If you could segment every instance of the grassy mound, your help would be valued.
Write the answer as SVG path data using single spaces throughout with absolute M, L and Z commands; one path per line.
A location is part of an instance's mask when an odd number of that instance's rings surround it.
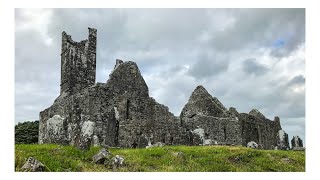
M 305 171 L 305 151 L 257 150 L 243 147 L 217 146 L 166 146 L 161 148 L 141 149 L 120 149 L 112 148 L 108 150 L 113 154 L 124 156 L 125 160 L 125 165 L 115 171 L 128 171 L 135 172 L 139 171 L 146 172 L 152 172 L 156 171 L 165 172 L 213 172 L 236 171 L 245 172 L 262 171 L 260 172 L 269 171 L 299 171 L 297 172 Z M 46 171 L 76 171 L 74 172 L 85 171 L 89 172 L 96 171 L 112 171 L 103 165 L 99 165 L 92 163 L 92 156 L 99 151 L 100 147 L 93 147 L 87 151 L 83 151 L 71 146 L 61 146 L 52 144 L 38 145 L 32 145 L 20 144 L 15 146 L 15 170 L 20 172 L 20 169 L 26 161 L 28 157 L 32 156 L 42 162 L 46 167 Z M 184 156 L 177 156 L 177 152 L 182 152 Z

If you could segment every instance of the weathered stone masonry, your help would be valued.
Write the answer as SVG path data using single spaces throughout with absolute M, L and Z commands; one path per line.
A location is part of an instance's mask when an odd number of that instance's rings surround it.
M 74 146 L 85 149 L 92 145 L 127 147 L 142 147 L 159 142 L 171 145 L 206 145 L 210 144 L 235 145 L 242 145 L 246 146 L 249 141 L 256 141 L 263 149 L 272 149 L 277 146 L 283 149 L 289 149 L 288 136 L 281 128 L 279 118 L 275 117 L 273 121 L 266 118 L 257 110 L 252 110 L 249 114 L 237 112 L 235 108 L 226 109 L 216 97 L 212 97 L 203 86 L 196 87 L 189 100 L 183 109 L 179 117 L 174 116 L 167 107 L 156 102 L 149 94 L 148 87 L 143 78 L 136 63 L 130 61 L 126 62 L 117 59 L 116 64 L 106 83 L 95 83 L 97 34 L 97 29 L 89 28 L 89 38 L 80 42 L 73 41 L 71 37 L 64 32 L 62 34 L 61 65 L 61 89 L 60 94 L 51 107 L 40 112 L 39 143 L 55 143 Z

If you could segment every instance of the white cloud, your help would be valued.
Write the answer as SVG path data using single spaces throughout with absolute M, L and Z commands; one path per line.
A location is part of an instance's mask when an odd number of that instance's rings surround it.
M 15 27 L 16 33 L 22 32 L 25 31 L 34 31 L 41 36 L 42 39 L 45 44 L 49 46 L 52 44 L 52 39 L 48 34 L 48 26 L 50 22 L 50 20 L 52 16 L 52 10 L 48 9 L 27 9 L 19 10 L 21 9 L 16 9 L 16 23 Z

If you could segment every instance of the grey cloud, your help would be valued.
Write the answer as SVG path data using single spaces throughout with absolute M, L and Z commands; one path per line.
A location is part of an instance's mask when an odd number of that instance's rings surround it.
M 31 31 L 22 32 L 16 33 L 15 44 L 16 42 L 15 53 L 15 108 L 16 106 L 15 114 L 15 121 L 37 120 L 40 110 L 48 107 L 58 95 L 59 91 L 60 70 L 59 51 L 57 47 L 45 45 L 38 36 L 35 36 L 36 33 Z M 51 69 L 58 69 L 56 70 L 50 70 Z
M 299 85 L 304 85 L 305 83 L 305 77 L 302 75 L 298 75 L 296 76 L 290 80 L 287 84 L 288 86 Z
M 217 75 L 226 71 L 227 71 L 229 64 L 229 60 L 224 57 L 221 57 L 209 54 L 202 54 L 190 68 L 188 74 L 198 79 L 206 78 L 208 77 Z
M 291 118 L 300 117 L 304 117 L 305 115 L 305 99 L 304 95 L 297 95 L 296 97 L 292 97 L 292 98 L 289 102 L 277 105 L 278 109 L 274 111 L 277 115 L 278 113 L 280 117 L 281 116 L 285 118 Z
M 280 78 L 275 74 L 272 73 L 272 69 L 270 69 L 271 73 L 266 74 L 263 76 L 249 76 L 246 74 L 237 73 L 239 69 L 234 69 L 234 71 L 229 71 L 228 74 L 222 75 L 212 81 L 211 79 L 212 89 L 216 91 L 217 97 L 228 107 L 232 106 L 237 108 L 241 112 L 248 112 L 255 107 L 265 114 L 267 118 L 273 119 L 274 116 L 279 116 L 284 118 L 305 117 L 305 96 L 304 83 L 296 80 L 298 79 L 302 80 L 304 78 Z M 287 86 L 293 82 L 300 82 L 298 92 L 295 87 Z M 237 74 L 232 76 L 231 74 Z
M 38 80 L 40 81 L 24 82 L 16 82 L 15 85 L 15 114 L 16 122 L 19 122 L 29 120 L 38 120 L 40 110 L 42 110 L 48 107 L 52 104 L 54 99 L 59 95 L 59 84 L 54 82 L 48 83 L 43 83 L 45 82 Z M 57 87 L 52 87 L 55 86 Z
M 158 102 L 163 104 L 169 107 L 170 111 L 176 115 L 180 115 L 180 113 L 183 107 L 187 102 L 191 94 L 195 88 L 200 82 L 195 81 L 193 77 L 187 76 L 182 75 L 177 72 L 171 72 L 171 78 L 166 79 L 156 78 L 158 79 L 152 78 L 145 78 L 146 82 L 147 83 L 149 87 L 150 95 L 154 97 L 157 101 Z M 165 84 L 165 86 L 162 85 Z
M 59 46 L 61 33 L 62 29 L 72 35 L 73 39 L 78 41 L 87 37 L 85 31 L 88 26 L 96 27 L 98 30 L 98 47 L 97 52 L 98 56 L 97 67 L 110 69 L 116 58 L 127 60 L 133 60 L 142 66 L 143 71 L 147 70 L 152 72 L 152 67 L 161 64 L 176 63 L 186 61 L 185 53 L 192 53 L 189 49 L 194 46 L 200 33 L 212 26 L 207 21 L 211 19 L 212 13 L 208 13 L 209 9 L 106 9 L 54 9 L 52 22 L 49 25 L 49 35 L 57 41 L 55 45 Z M 99 77 L 97 79 L 101 81 L 106 77 Z M 178 59 L 180 53 L 183 58 Z
M 120 49 L 124 51 L 133 50 L 159 48 L 174 48 L 177 43 L 185 42 L 189 42 L 194 39 L 201 31 L 207 29 L 207 21 L 210 17 L 206 15 L 207 10 L 199 9 L 67 9 L 54 9 L 54 21 L 49 25 L 51 30 L 50 35 L 60 37 L 61 29 L 64 29 L 71 34 L 76 40 L 80 38 L 79 34 L 83 34 L 83 30 L 90 26 L 97 27 L 100 39 L 98 41 L 103 48 L 102 50 L 109 50 L 112 52 Z
M 264 47 L 269 48 L 273 47 L 275 41 L 282 39 L 286 42 L 282 48 L 274 48 L 271 54 L 281 57 L 288 54 L 297 48 L 300 44 L 304 42 L 305 22 L 305 9 L 256 9 L 252 10 L 242 9 L 238 9 L 229 14 L 235 18 L 233 25 L 226 29 L 215 34 L 211 41 L 211 45 L 216 49 L 222 51 L 229 51 L 247 48 L 259 48 Z M 283 50 L 283 54 L 279 52 Z
M 249 74 L 253 74 L 259 76 L 265 74 L 269 69 L 265 66 L 259 63 L 258 63 L 256 59 L 247 59 L 243 62 L 242 66 L 244 71 Z

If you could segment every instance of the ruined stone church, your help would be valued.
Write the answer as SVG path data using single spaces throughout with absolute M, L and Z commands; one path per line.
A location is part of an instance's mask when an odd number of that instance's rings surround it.
M 97 29 L 89 28 L 88 39 L 78 42 L 73 41 L 71 37 L 64 32 L 62 34 L 61 63 L 61 75 L 60 94 L 55 100 L 52 106 L 40 112 L 39 143 L 55 143 L 65 145 L 72 145 L 84 149 L 94 145 L 113 147 L 141 148 L 160 142 L 170 145 L 241 145 L 245 146 L 251 141 L 255 141 L 262 149 L 273 149 L 277 147 L 284 149 L 289 149 L 288 135 L 282 130 L 279 117 L 269 120 L 255 108 L 248 113 L 240 113 L 233 107 L 227 109 L 216 97 L 212 97 L 203 86 L 197 86 L 191 95 L 187 103 L 182 110 L 179 117 L 174 116 L 165 105 L 157 103 L 154 98 L 150 97 L 148 87 L 142 76 L 136 63 L 129 61 L 125 62 L 117 59 L 113 70 L 105 83 L 95 83 L 96 73 L 96 61 Z

